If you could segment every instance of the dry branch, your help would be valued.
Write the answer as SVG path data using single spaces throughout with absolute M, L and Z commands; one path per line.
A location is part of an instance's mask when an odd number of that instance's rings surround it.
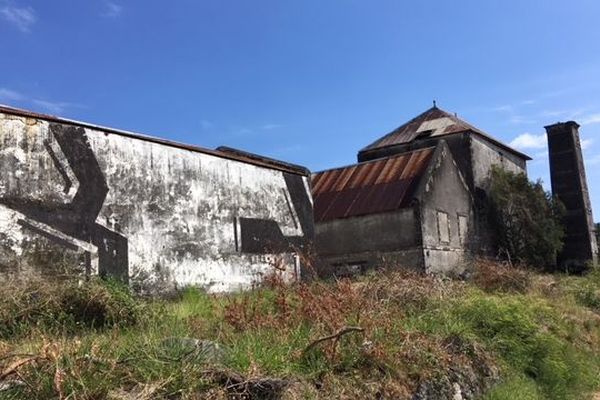
M 305 349 L 302 354 L 305 355 L 312 349 L 321 343 L 330 340 L 339 340 L 339 338 L 346 334 L 354 332 L 364 332 L 364 329 L 360 327 L 344 327 L 336 333 L 332 335 L 320 338 L 310 343 Z

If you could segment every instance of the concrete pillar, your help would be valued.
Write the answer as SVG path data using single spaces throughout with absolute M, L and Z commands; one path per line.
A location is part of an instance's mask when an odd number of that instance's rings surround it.
M 585 171 L 578 129 L 579 125 L 573 121 L 550 125 L 545 127 L 548 139 L 551 180 L 553 194 L 559 198 L 566 208 L 566 214 L 564 219 L 565 231 L 565 244 L 558 261 L 561 266 L 571 270 L 580 270 L 589 261 L 597 262 L 598 253 L 594 231 L 594 224 Z

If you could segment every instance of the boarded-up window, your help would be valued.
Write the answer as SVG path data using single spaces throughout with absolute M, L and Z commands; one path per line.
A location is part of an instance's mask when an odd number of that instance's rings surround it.
M 465 244 L 467 240 L 468 234 L 468 220 L 467 216 L 458 214 L 458 229 L 460 241 L 461 244 Z
M 450 234 L 449 229 L 450 229 L 448 221 L 448 214 L 438 210 L 437 215 L 439 241 L 442 243 L 450 243 Z

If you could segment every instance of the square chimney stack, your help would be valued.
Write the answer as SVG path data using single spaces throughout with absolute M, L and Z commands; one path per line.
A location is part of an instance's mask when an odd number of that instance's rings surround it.
M 579 134 L 579 125 L 573 121 L 550 125 L 545 127 L 548 139 L 552 192 L 564 204 L 566 211 L 563 221 L 565 229 L 564 247 L 558 258 L 559 265 L 570 271 L 582 271 L 588 262 L 597 262 L 598 258 L 596 240 L 594 232 L 594 223 L 588 189 Z

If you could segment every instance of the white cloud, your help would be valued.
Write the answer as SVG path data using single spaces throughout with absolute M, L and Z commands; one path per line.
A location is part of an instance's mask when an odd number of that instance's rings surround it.
M 592 114 L 582 118 L 580 124 L 583 125 L 588 125 L 593 124 L 600 123 L 600 113 L 595 113 L 597 114 Z
M 523 133 L 510 142 L 510 146 L 521 149 L 545 149 L 547 146 L 547 138 L 545 134 L 536 135 L 528 133 Z
M 207 120 L 201 120 L 200 123 L 203 130 L 207 130 L 212 128 L 214 125 L 211 121 Z
M 283 125 L 271 123 L 270 123 L 262 126 L 262 129 L 265 130 L 271 130 L 278 129 L 283 127 Z
M 600 154 L 598 154 L 592 157 L 587 159 L 586 162 L 587 165 L 596 165 L 600 164 Z
M 5 88 L 0 88 L 0 101 L 5 102 L 17 101 L 21 101 L 25 99 L 25 95 L 24 97 L 21 93 Z
M 512 112 L 514 111 L 514 107 L 511 105 L 502 105 L 500 106 L 494 107 L 491 109 L 492 111 L 501 112 Z
M 565 111 L 551 110 L 545 110 L 540 113 L 541 118 L 542 117 L 559 117 L 563 115 L 569 114 L 569 113 Z
M 106 17 L 113 18 L 115 18 L 120 17 L 123 11 L 123 7 L 122 6 L 112 2 L 106 2 L 105 5 L 105 10 L 103 14 L 102 15 Z
M 237 128 L 234 132 L 235 135 L 240 135 L 240 136 L 244 135 L 248 135 L 254 132 L 252 131 L 254 130 L 244 127 L 240 127 L 242 128 Z
M 82 108 L 83 106 L 78 104 L 60 101 L 52 101 L 29 96 L 11 89 L 0 87 L 0 103 L 3 103 L 15 105 L 23 107 L 32 107 L 39 110 L 55 114 L 60 114 L 69 108 Z
M 589 148 L 590 148 L 594 141 L 594 140 L 590 138 L 588 139 L 583 139 L 580 141 L 581 147 L 584 151 L 585 150 Z
M 534 124 L 538 122 L 536 120 L 532 118 L 519 115 L 514 115 L 509 118 L 509 122 L 513 124 Z
M 78 107 L 80 106 L 72 103 L 66 102 L 57 102 L 38 99 L 33 99 L 31 102 L 35 105 L 41 108 L 45 111 L 55 114 L 60 114 L 64 112 L 67 108 Z
M 30 6 L 24 7 L 19 7 L 15 5 L 10 1 L 0 1 L 0 15 L 7 21 L 13 25 L 22 32 L 26 33 L 30 32 L 32 26 L 36 23 L 37 19 L 34 9 Z

